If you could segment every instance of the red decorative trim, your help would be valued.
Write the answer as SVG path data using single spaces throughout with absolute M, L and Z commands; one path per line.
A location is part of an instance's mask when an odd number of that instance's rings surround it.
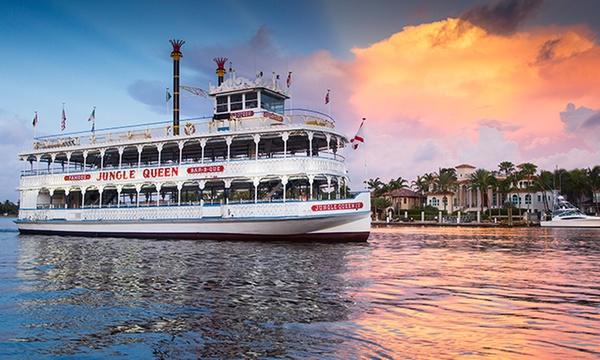
M 186 170 L 188 174 L 206 173 L 213 172 L 223 172 L 224 170 L 224 166 L 220 165 L 213 165 L 215 166 L 211 166 L 191 167 Z
M 65 175 L 64 178 L 65 181 L 72 181 L 89 180 L 91 179 L 91 175 L 89 174 L 78 174 L 76 175 Z
M 355 202 L 351 203 L 343 203 L 323 204 L 315 205 L 311 206 L 311 210 L 314 211 L 323 211 L 338 210 L 342 210 L 359 209 L 363 208 L 363 203 L 361 202 Z
M 215 61 L 220 69 L 224 68 L 225 63 L 227 62 L 228 58 L 224 57 L 218 57 L 213 59 L 213 61 Z
M 173 39 L 175 40 L 169 40 L 173 47 L 173 52 L 180 52 L 181 47 L 184 43 L 185 45 L 185 41 L 177 39 Z
M 234 118 L 239 118 L 250 117 L 254 115 L 254 111 L 250 110 L 245 110 L 247 111 L 242 111 L 234 113 L 231 114 L 231 117 Z

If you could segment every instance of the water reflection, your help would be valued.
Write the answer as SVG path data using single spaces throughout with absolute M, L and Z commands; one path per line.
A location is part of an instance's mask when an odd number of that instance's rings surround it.
M 167 241 L 19 236 L 17 275 L 19 280 L 17 317 L 8 319 L 20 327 L 12 333 L 10 341 L 36 357 L 70 356 L 157 358 L 383 358 L 448 359 L 477 357 L 518 359 L 599 358 L 600 294 L 600 231 L 552 229 L 415 228 L 375 228 L 368 244 L 315 244 Z
M 375 234 L 380 241 L 373 243 L 371 257 L 377 258 L 376 265 L 349 276 L 372 276 L 377 279 L 372 286 L 362 289 L 357 297 L 365 304 L 365 315 L 356 320 L 363 330 L 365 335 L 379 338 L 378 343 L 395 344 L 389 350 L 404 357 L 423 358 L 491 357 L 498 358 L 591 358 L 600 355 L 597 345 L 600 337 L 594 330 L 600 325 L 600 287 L 597 281 L 600 274 L 600 231 L 569 231 L 536 229 L 500 229 L 432 228 L 404 229 L 381 229 Z
M 51 343 L 60 334 L 56 345 L 37 351 L 53 355 L 77 354 L 88 349 L 110 350 L 109 355 L 117 355 L 114 345 L 130 347 L 138 343 L 152 343 L 152 356 L 169 358 L 192 354 L 199 357 L 247 357 L 251 355 L 274 357 L 284 356 L 291 343 L 301 340 L 316 347 L 324 345 L 321 339 L 311 339 L 310 334 L 304 334 L 302 327 L 291 327 L 286 324 L 346 321 L 353 302 L 346 293 L 352 282 L 339 274 L 347 272 L 345 257 L 354 249 L 366 245 L 311 244 L 167 241 L 145 241 L 141 240 L 34 237 L 22 238 L 21 257 L 19 261 L 19 276 L 26 281 L 21 291 L 39 295 L 22 302 L 24 314 L 30 318 L 30 325 L 21 341 Z

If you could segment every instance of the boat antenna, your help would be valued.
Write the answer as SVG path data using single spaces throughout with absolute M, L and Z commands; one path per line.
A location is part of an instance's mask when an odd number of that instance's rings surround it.
M 168 41 L 173 45 L 173 50 L 170 55 L 174 59 L 173 68 L 173 135 L 177 136 L 179 133 L 180 111 L 179 107 L 180 103 L 179 83 L 180 75 L 180 60 L 183 55 L 180 50 L 182 45 L 185 44 L 185 41 L 177 39 L 173 39 Z

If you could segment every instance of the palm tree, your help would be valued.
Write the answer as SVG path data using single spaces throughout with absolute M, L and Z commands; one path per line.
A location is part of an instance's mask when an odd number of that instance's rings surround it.
M 508 213 L 508 217 L 509 225 L 512 226 L 512 209 L 513 205 L 507 195 L 514 189 L 513 184 L 511 179 L 507 178 L 503 180 L 496 181 L 497 191 L 502 194 L 501 198 L 505 200 L 502 206 L 507 207 Z
M 490 218 L 491 216 L 491 208 L 489 198 L 489 188 L 495 183 L 495 178 L 492 173 L 484 169 L 478 169 L 470 175 L 471 185 L 471 189 L 476 189 L 479 193 L 481 201 L 481 212 L 484 213 L 484 206 L 487 205 Z
M 554 189 L 559 191 L 561 194 L 563 190 L 563 181 L 567 179 L 569 175 L 568 171 L 564 169 L 558 169 L 558 167 L 557 167 L 553 174 L 554 174 Z M 564 180 L 563 176 L 565 176 Z
M 574 201 L 581 210 L 584 211 L 583 206 L 583 202 L 586 194 L 588 194 L 591 190 L 591 186 L 588 180 L 586 172 L 584 169 L 577 168 L 570 171 L 567 181 L 566 180 L 564 184 L 568 194 L 570 194 L 575 201 Z
M 391 202 L 388 198 L 380 197 L 373 200 L 372 204 L 374 211 L 375 219 L 379 221 L 379 214 L 378 209 L 382 209 L 383 210 L 391 206 Z
M 499 171 L 499 173 L 505 177 L 506 178 L 510 177 L 515 171 L 515 166 L 512 162 L 508 161 L 503 161 L 498 165 Z
M 442 193 L 447 192 L 452 190 L 457 181 L 456 170 L 453 168 L 440 168 L 436 176 L 434 183 L 434 190 Z M 448 202 L 444 201 L 444 212 L 446 209 L 447 203 Z
M 379 196 L 384 192 L 383 190 L 385 183 L 381 182 L 379 177 L 375 178 L 377 179 L 368 179 L 367 184 L 368 188 L 372 190 L 374 198 Z
M 422 199 L 424 198 L 424 194 L 429 191 L 429 187 L 431 183 L 432 183 L 434 178 L 433 174 L 429 173 L 427 173 L 421 176 L 417 176 L 417 179 L 412 181 L 411 183 L 411 187 L 421 195 L 421 208 L 424 205 Z
M 396 179 L 391 179 L 387 186 L 387 191 L 392 191 L 397 189 L 406 188 L 408 187 L 408 181 L 400 176 Z
M 554 178 L 554 174 L 551 172 L 546 170 L 542 170 L 533 185 L 535 191 L 540 191 L 542 194 L 542 199 L 544 206 L 545 211 L 550 209 L 547 199 L 548 198 L 547 193 L 547 189 L 552 189 L 552 185 Z
M 434 187 L 435 190 L 441 192 L 446 192 L 451 190 L 455 184 L 457 180 L 456 173 L 455 169 L 451 168 L 440 168 L 438 173 L 435 174 Z
M 598 192 L 600 188 L 600 166 L 597 165 L 592 168 L 588 168 L 586 171 L 589 179 L 589 183 L 592 191 L 592 198 L 595 204 L 595 213 L 598 214 L 599 212 L 598 196 Z
M 519 218 L 522 214 L 522 203 L 520 193 L 521 187 L 520 189 L 519 182 L 524 179 L 523 177 L 523 173 L 519 171 L 511 174 L 508 179 L 510 179 L 510 180 L 512 184 L 512 190 L 510 191 L 514 191 L 518 193 L 516 194 L 517 198 L 517 202 L 516 204 L 512 203 L 518 208 L 519 214 Z
M 527 212 L 529 212 L 531 203 L 532 203 L 531 198 L 531 193 L 533 189 L 532 185 L 535 180 L 535 176 L 537 171 L 537 166 L 532 163 L 525 163 L 520 166 L 520 174 L 523 179 L 528 179 L 528 184 L 526 187 L 526 192 L 530 200 L 527 204 Z

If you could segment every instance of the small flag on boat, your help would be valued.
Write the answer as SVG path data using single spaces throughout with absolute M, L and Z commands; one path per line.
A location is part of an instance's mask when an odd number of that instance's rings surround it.
M 290 88 L 291 86 L 291 79 L 292 71 L 289 71 L 286 84 L 287 84 L 287 88 Z
M 328 104 L 329 103 L 329 99 L 330 89 L 328 89 L 327 92 L 325 99 L 325 104 Z
M 360 143 L 364 144 L 363 125 L 365 120 L 366 120 L 364 117 L 355 136 L 350 141 L 354 150 L 358 149 Z
M 66 128 L 66 114 L 64 108 L 64 102 L 63 104 L 62 113 L 61 130 L 62 131 L 64 131 Z
M 36 111 L 35 114 L 32 125 L 33 125 L 34 129 L 37 125 L 38 121 L 38 116 Z
M 167 87 L 166 94 L 166 102 L 168 102 L 171 98 L 172 97 L 168 90 L 168 89 Z
M 90 121 L 92 121 L 92 125 L 91 132 L 94 133 L 95 131 L 95 108 L 97 107 L 94 107 L 90 116 L 88 119 L 88 123 Z
M 90 117 L 88 118 L 88 122 L 91 121 L 95 121 L 95 106 L 91 113 Z

